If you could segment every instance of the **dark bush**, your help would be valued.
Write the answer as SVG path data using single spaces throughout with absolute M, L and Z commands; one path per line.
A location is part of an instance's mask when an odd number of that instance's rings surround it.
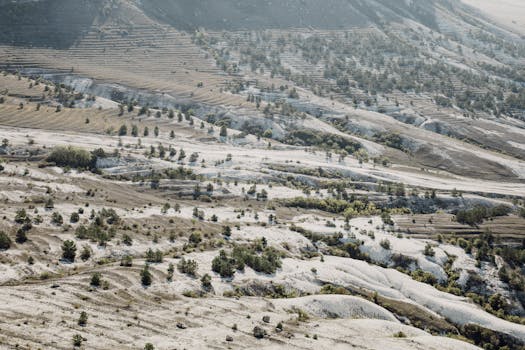
M 260 327 L 256 326 L 253 330 L 253 334 L 255 338 L 260 339 L 264 338 L 266 334 L 266 331 Z
M 62 247 L 62 259 L 63 259 L 70 262 L 74 262 L 76 254 L 76 246 L 74 242 L 70 240 L 67 240 L 63 242 Z
M 235 259 L 229 258 L 224 250 L 221 250 L 218 256 L 213 259 L 212 264 L 212 271 L 217 273 L 223 278 L 231 278 L 234 274 L 236 269 L 235 264 Z
M 141 278 L 141 282 L 143 286 L 150 286 L 152 283 L 152 275 L 150 271 L 149 270 L 149 265 L 146 264 L 140 274 Z
M 11 244 L 11 240 L 7 234 L 5 232 L 1 231 L 0 232 L 0 250 L 6 250 L 10 248 Z

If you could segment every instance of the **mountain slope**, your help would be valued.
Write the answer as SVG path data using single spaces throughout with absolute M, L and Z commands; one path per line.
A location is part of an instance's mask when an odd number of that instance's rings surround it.
M 360 0 L 329 0 L 325 1 L 307 0 L 287 0 L 283 1 L 255 0 L 238 1 L 224 0 L 206 0 L 202 1 L 180 0 L 145 0 L 140 2 L 146 12 L 158 17 L 179 28 L 189 29 L 201 27 L 217 30 L 242 30 L 276 28 L 299 28 L 342 29 L 401 20 L 405 18 L 411 18 L 430 26 L 435 26 L 435 20 L 434 1 L 429 1 L 383 0 L 364 1 Z
M 430 27 L 436 28 L 435 5 L 445 3 L 446 0 L 430 0 L 411 2 L 404 0 L 375 0 L 371 1 L 355 0 L 327 0 L 322 2 L 314 0 L 290 0 L 274 2 L 267 0 L 249 0 L 245 1 L 217 0 L 194 1 L 190 0 L 144 0 L 140 1 L 102 0 L 40 0 L 36 1 L 0 1 L 0 43 L 31 46 L 47 46 L 57 48 L 69 47 L 97 21 L 104 21 L 107 15 L 124 3 L 138 6 L 148 15 L 180 29 L 190 30 L 201 27 L 217 30 L 245 30 L 275 28 L 298 28 L 343 29 L 400 21 L 407 18 L 415 20 Z
M 69 1 L 57 0 L 47 0 L 45 1 L 16 2 L 6 1 L 0 4 L 0 43 L 21 46 L 39 46 L 59 48 L 65 48 L 69 47 L 92 27 L 96 18 L 104 11 L 105 0 L 73 0 Z
M 0 229 L 0 347 L 71 349 L 73 344 L 92 349 L 291 349 L 456 350 L 493 349 L 522 350 L 525 343 L 525 59 L 525 43 L 518 35 L 456 0 L 427 0 L 0 0 Z
M 0 64 L 10 70 L 49 73 L 49 78 L 73 85 L 84 93 L 96 94 L 120 102 L 135 99 L 141 103 L 164 107 L 190 106 L 204 119 L 210 114 L 227 115 L 230 125 L 239 129 L 273 129 L 275 139 L 282 140 L 295 129 L 316 125 L 327 131 L 382 144 L 371 148 L 384 150 L 370 153 L 371 157 L 384 156 L 392 162 L 411 166 L 428 167 L 486 179 L 523 179 L 524 165 L 502 153 L 522 159 L 522 138 L 523 118 L 518 95 L 516 104 L 507 106 L 505 101 L 520 85 L 519 61 L 525 49 L 509 32 L 488 22 L 458 2 L 446 1 L 331 0 L 322 2 L 312 0 L 272 2 L 265 1 L 107 0 L 42 0 L 34 2 L 4 2 L 1 10 Z M 262 109 L 246 100 L 254 92 L 270 104 L 287 97 L 285 91 L 269 94 L 259 91 L 292 84 L 306 90 L 299 99 L 286 100 L 296 111 L 294 119 L 277 109 L 274 113 L 281 114 L 282 119 L 263 118 Z M 265 34 L 246 31 L 224 34 L 223 30 L 243 28 L 267 29 Z M 366 114 L 346 110 L 351 104 L 367 110 Z M 202 27 L 210 28 L 190 35 L 184 29 Z M 251 92 L 246 88 L 252 81 L 261 85 Z M 310 119 L 303 124 L 299 111 L 308 113 Z M 469 142 L 448 142 L 449 137 Z M 351 29 L 337 30 L 340 25 Z M 325 118 L 317 118 L 320 110 Z M 489 148 L 494 154 L 480 148 Z

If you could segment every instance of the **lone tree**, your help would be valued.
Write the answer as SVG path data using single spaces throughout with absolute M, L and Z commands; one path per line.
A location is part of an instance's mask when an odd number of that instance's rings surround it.
M 138 132 L 139 134 L 138 127 L 136 125 L 132 125 L 131 134 L 134 137 L 138 137 Z
M 127 126 L 125 125 L 121 125 L 119 129 L 118 134 L 120 136 L 126 136 L 127 134 Z
M 220 136 L 223 137 L 227 137 L 227 128 L 224 124 L 223 126 L 221 126 L 220 132 Z
M 60 213 L 56 212 L 54 212 L 51 219 L 52 223 L 58 226 L 60 226 L 62 225 L 64 221 L 62 215 Z
M 150 271 L 149 270 L 149 266 L 150 265 L 146 264 L 141 272 L 141 282 L 143 286 L 150 286 L 152 283 L 152 275 Z
M 22 244 L 26 242 L 28 240 L 27 238 L 26 231 L 22 228 L 21 228 L 17 230 L 16 237 L 16 241 L 18 244 Z
M 84 311 L 82 311 L 79 318 L 78 323 L 79 326 L 85 327 L 87 323 L 88 317 L 87 313 Z
M 435 256 L 435 252 L 432 246 L 428 243 L 427 244 L 425 247 L 424 252 L 425 257 L 426 256 L 433 257 Z
M 73 223 L 77 223 L 80 219 L 79 213 L 77 212 L 73 212 L 70 216 L 70 222 Z
M 230 226 L 223 226 L 222 234 L 226 237 L 230 237 L 232 233 L 231 228 Z
M 211 291 L 213 287 L 211 283 L 211 277 L 209 274 L 205 274 L 201 279 L 201 284 L 202 288 L 206 291 Z
M 97 272 L 93 274 L 91 278 L 90 285 L 94 287 L 98 287 L 100 286 L 102 281 L 101 274 L 98 272 Z
M 255 326 L 253 330 L 253 334 L 255 338 L 260 339 L 264 338 L 266 335 L 266 331 L 260 327 L 259 326 Z
M 54 209 L 54 202 L 52 198 L 50 197 L 49 197 L 46 202 L 45 205 L 45 209 L 48 210 Z
M 5 232 L 1 231 L 0 232 L 0 250 L 6 250 L 10 248 L 11 244 L 11 240 L 7 234 Z
M 77 251 L 76 245 L 73 241 L 69 240 L 67 240 L 63 242 L 62 247 L 62 259 L 66 261 L 73 262 L 74 262 L 76 254 L 76 249 Z
M 88 246 L 84 246 L 81 252 L 80 259 L 81 257 L 82 261 L 86 261 L 90 259 L 91 255 L 91 250 Z

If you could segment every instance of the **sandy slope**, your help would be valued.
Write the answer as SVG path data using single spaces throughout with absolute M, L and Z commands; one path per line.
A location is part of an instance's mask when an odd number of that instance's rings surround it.
M 417 303 L 459 324 L 477 323 L 486 327 L 511 334 L 525 341 L 525 326 L 505 321 L 487 313 L 464 298 L 441 292 L 426 284 L 414 281 L 406 275 L 392 269 L 386 269 L 357 260 L 333 257 L 327 257 L 324 264 L 316 264 L 317 278 L 326 282 L 342 285 L 349 285 L 377 291 L 387 297 Z M 301 273 L 307 271 L 309 263 L 305 262 L 302 267 L 298 272 L 296 263 L 286 259 L 282 274 L 289 276 L 284 278 L 298 283 Z
M 211 147 L 210 143 L 198 141 L 191 137 L 181 137 L 171 141 L 166 134 L 158 138 L 142 138 L 142 144 L 147 147 L 151 145 L 155 146 L 161 141 L 166 147 L 171 144 L 177 149 L 182 148 L 189 154 L 197 152 L 203 156 L 208 163 L 226 158 L 227 154 L 232 154 L 234 162 L 220 170 L 224 175 L 233 170 L 236 177 L 246 173 L 248 180 L 257 174 L 252 170 L 258 170 L 266 164 L 285 164 L 290 160 L 299 161 L 302 166 L 316 169 L 320 167 L 340 171 L 348 176 L 372 177 L 383 181 L 402 182 L 409 185 L 423 187 L 430 187 L 442 190 L 450 190 L 455 189 L 467 192 L 480 192 L 513 195 L 517 193 L 525 193 L 525 184 L 519 183 L 488 181 L 453 175 L 442 171 L 438 173 L 429 171 L 422 172 L 417 168 L 401 167 L 385 168 L 371 164 L 360 164 L 355 158 L 348 158 L 342 163 L 332 160 L 326 159 L 324 153 L 313 154 L 305 152 L 303 148 L 287 147 L 270 150 L 253 145 L 249 147 L 232 145 L 227 143 L 215 144 Z M 6 137 L 14 144 L 26 144 L 28 138 L 34 139 L 37 144 L 47 144 L 48 147 L 73 144 L 88 149 L 103 147 L 110 151 L 118 144 L 118 137 L 93 134 L 80 134 L 72 132 L 56 132 L 40 129 L 1 127 L 0 132 L 0 139 Z M 218 174 L 217 170 L 203 169 L 197 166 L 193 168 L 197 173 Z M 157 161 L 159 168 L 172 167 L 174 163 L 163 161 Z M 137 138 L 129 137 L 122 137 L 123 143 L 133 144 L 137 142 Z M 511 165 L 516 165 L 525 177 L 525 164 L 516 161 Z M 125 151 L 140 157 L 143 150 L 129 150 Z
M 350 296 L 334 295 L 318 295 L 292 299 L 283 299 L 274 301 L 274 304 L 285 309 L 299 308 L 316 317 L 325 318 L 352 318 L 377 319 L 395 322 L 399 322 L 394 315 L 382 308 L 362 298 Z
M 135 274 L 115 269 L 104 273 L 104 277 L 110 280 L 110 290 L 87 292 L 86 287 L 89 276 L 81 275 L 62 279 L 53 289 L 50 282 L 27 286 L 0 288 L 0 296 L 4 302 L 0 306 L 1 322 L 0 349 L 9 349 L 20 343 L 24 348 L 57 349 L 71 349 L 70 340 L 73 334 L 80 333 L 86 340 L 84 349 L 140 349 L 147 342 L 155 343 L 156 349 L 164 350 L 177 348 L 196 349 L 243 349 L 247 348 L 268 349 L 344 349 L 353 348 L 381 350 L 385 349 L 414 350 L 430 349 L 471 350 L 478 348 L 460 341 L 433 336 L 421 330 L 399 323 L 385 310 L 367 301 L 345 296 L 320 296 L 272 301 L 259 298 L 230 299 L 221 297 L 198 299 L 179 297 L 171 293 L 173 286 L 187 283 L 182 276 L 177 275 L 174 284 L 158 283 L 148 291 L 140 287 Z M 292 306 L 304 307 L 311 312 L 308 322 L 296 322 L 294 313 L 289 311 Z M 251 334 L 254 326 L 262 327 L 269 335 L 263 340 L 257 340 Z M 80 327 L 75 323 L 82 309 L 89 314 L 87 327 Z M 274 327 L 280 322 L 284 323 L 283 332 L 277 332 Z M 401 331 L 407 336 L 401 339 L 393 336 Z M 262 322 L 263 316 L 269 316 L 269 323 Z M 233 342 L 225 342 L 226 336 L 232 336 Z M 231 329 L 237 323 L 237 332 Z M 343 305 L 343 309 L 336 309 L 339 304 Z M 155 296 L 164 296 L 161 301 Z M 339 313 L 335 319 L 333 313 Z

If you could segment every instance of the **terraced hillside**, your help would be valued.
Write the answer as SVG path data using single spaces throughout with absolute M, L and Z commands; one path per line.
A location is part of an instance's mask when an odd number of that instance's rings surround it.
M 378 25 L 363 13 L 358 18 L 369 18 L 366 22 L 347 20 L 355 29 L 343 30 L 312 29 L 308 34 L 301 30 L 254 32 L 206 32 L 190 33 L 178 30 L 185 25 L 177 17 L 158 23 L 159 12 L 167 16 L 196 12 L 195 24 L 208 10 L 223 18 L 213 7 L 176 1 L 168 3 L 113 1 L 104 4 L 90 26 L 67 48 L 24 47 L 22 39 L 12 39 L 22 45 L 0 47 L 0 60 L 6 68 L 65 83 L 84 93 L 97 95 L 123 103 L 132 100 L 158 107 L 191 106 L 202 120 L 212 113 L 227 118 L 236 129 L 259 130 L 260 135 L 267 129 L 274 130 L 275 138 L 283 141 L 294 128 L 320 127 L 332 134 L 343 133 L 353 138 L 364 138 L 387 147 L 383 152 L 372 152 L 371 157 L 383 156 L 396 163 L 449 170 L 461 175 L 473 173 L 480 177 L 493 180 L 523 178 L 523 122 L 519 93 L 512 93 L 519 87 L 522 44 L 512 33 L 481 20 L 458 3 L 434 2 L 428 6 L 376 2 L 373 6 L 389 14 L 390 23 Z M 258 3 L 226 12 L 258 10 L 261 5 L 268 11 L 280 11 L 278 7 Z M 5 31 L 32 32 L 22 18 Z M 278 104 L 284 101 L 293 108 L 263 108 L 265 104 Z M 295 98 L 289 98 L 288 92 L 293 87 L 306 89 Z M 42 2 L 24 4 L 24 13 L 31 13 L 30 6 L 41 6 Z M 353 60 L 342 65 L 341 59 L 351 51 Z M 354 14 L 358 13 L 359 3 L 350 3 Z M 390 50 L 387 59 L 377 53 L 381 50 Z M 285 8 L 291 10 L 299 5 L 291 2 Z M 304 116 L 317 121 L 301 122 Z M 316 51 L 323 45 L 327 48 L 324 53 Z M 431 11 L 433 21 L 424 21 Z M 290 26 L 302 26 L 291 19 Z M 337 8 L 335 4 L 324 6 L 328 9 Z M 510 45 L 512 37 L 519 41 Z M 487 95 L 495 96 L 483 102 Z
M 71 46 L 91 28 L 104 5 L 104 0 L 95 0 L 93 1 L 5 1 L 0 4 L 0 43 L 4 44 L 22 46 L 51 47 L 59 49 L 64 49 Z
M 211 103 L 218 103 L 219 90 L 226 80 L 205 53 L 195 47 L 188 34 L 154 22 L 142 14 L 134 5 L 126 3 L 109 2 L 103 7 L 98 7 L 99 12 L 93 22 L 65 48 L 56 48 L 54 44 L 42 41 L 38 45 L 26 43 L 16 37 L 12 39 L 21 45 L 9 46 L 9 39 L 4 40 L 0 55 L 3 66 L 12 69 L 24 69 L 73 75 L 159 93 L 172 94 L 180 102 L 191 98 Z M 34 24 L 27 25 L 22 21 L 14 25 L 6 22 L 5 34 L 11 32 L 13 28 L 22 33 L 41 32 L 40 27 L 48 24 Z M 67 21 L 59 24 L 63 26 L 58 32 L 69 32 L 70 27 Z M 80 7 L 76 12 L 82 12 L 83 1 L 72 1 Z M 206 86 L 198 87 L 201 82 L 206 82 Z M 65 16 L 56 16 L 58 22 Z M 30 10 L 23 8 L 24 13 Z M 67 7 L 63 11 L 71 11 Z M 2 11 L 7 15 L 10 11 Z M 10 16 L 11 20 L 18 17 Z M 59 38 L 61 34 L 53 36 Z
M 297 1 L 73 0 L 0 1 L 0 345 L 0 349 L 351 349 L 476 349 L 523 350 L 525 346 L 525 131 L 524 41 L 514 30 L 458 1 L 314 0 Z
M 387 166 L 364 162 L 354 155 L 335 160 L 315 147 L 293 146 L 203 122 L 183 111 L 145 109 L 138 105 L 122 109 L 99 97 L 84 96 L 49 82 L 5 74 L 0 79 L 5 88 L 0 106 L 0 138 L 2 142 L 0 229 L 3 247 L 1 262 L 2 323 L 0 341 L 4 347 L 69 348 L 72 342 L 91 348 L 139 348 L 149 343 L 160 349 L 182 346 L 198 348 L 260 347 L 319 348 L 357 346 L 369 349 L 394 348 L 476 348 L 454 339 L 434 337 L 422 330 L 451 337 L 465 337 L 479 345 L 495 342 L 518 350 L 525 338 L 519 287 L 523 281 L 518 273 L 510 283 L 501 272 L 516 274 L 516 256 L 501 250 L 502 244 L 514 247 L 522 240 L 523 199 L 515 194 L 525 191 L 523 184 L 485 181 L 402 166 Z M 492 209 L 480 228 L 459 222 L 459 211 L 480 206 Z M 96 158 L 90 173 L 63 157 L 69 152 L 87 152 Z M 253 256 L 240 266 L 218 265 L 224 254 L 241 254 Z M 495 293 L 505 298 L 504 308 L 497 310 L 485 302 Z M 64 253 L 69 240 L 77 248 L 73 262 Z M 74 100 L 75 108 L 63 107 L 57 100 Z M 487 246 L 479 246 L 479 239 L 490 233 Z M 490 340 L 474 336 L 479 330 L 491 335 Z M 144 280 L 145 268 L 152 275 Z

